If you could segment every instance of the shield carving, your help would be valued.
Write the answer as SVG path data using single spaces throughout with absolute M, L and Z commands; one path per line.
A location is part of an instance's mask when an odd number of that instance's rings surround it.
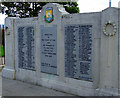
M 49 7 L 50 8 L 46 8 L 45 14 L 44 19 L 45 17 L 45 21 L 46 23 L 50 23 L 54 20 L 53 9 L 54 8 Z

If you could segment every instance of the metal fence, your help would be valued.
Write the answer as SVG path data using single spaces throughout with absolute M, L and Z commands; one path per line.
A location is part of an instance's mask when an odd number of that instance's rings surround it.
M 5 47 L 4 34 L 4 25 L 0 25 L 0 65 L 4 65 L 5 63 L 5 58 L 4 60 L 5 56 Z

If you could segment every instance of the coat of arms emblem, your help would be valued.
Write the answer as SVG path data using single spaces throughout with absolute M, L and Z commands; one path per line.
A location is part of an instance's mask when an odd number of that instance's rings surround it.
M 44 15 L 45 20 L 47 23 L 51 23 L 54 19 L 53 10 L 53 8 L 49 7 L 50 8 L 46 8 L 45 17 Z

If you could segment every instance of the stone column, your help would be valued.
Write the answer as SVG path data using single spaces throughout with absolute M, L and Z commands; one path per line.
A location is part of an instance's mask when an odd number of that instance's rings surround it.
M 101 36 L 101 53 L 100 62 L 101 60 L 100 65 L 100 93 L 98 94 L 103 95 L 117 95 L 118 93 L 118 9 L 114 8 L 109 8 L 107 9 L 102 11 L 102 14 L 101 19 L 102 17 L 101 25 L 102 29 Z
M 52 80 L 53 77 L 55 77 L 59 76 L 59 81 L 64 81 L 64 35 L 65 34 L 61 33 L 61 24 L 62 26 L 61 22 L 62 14 L 66 14 L 68 13 L 64 11 L 66 10 L 60 5 L 58 4 L 54 4 L 48 3 L 50 4 L 45 5 L 42 10 L 40 14 L 39 15 L 39 21 L 38 25 L 39 23 L 40 37 L 40 47 L 37 48 L 38 54 L 41 50 L 40 56 L 42 57 L 38 57 L 38 61 L 40 62 L 40 71 L 47 73 L 49 74 L 42 74 L 41 72 L 41 77 L 44 78 Z M 48 45 L 49 44 L 54 46 L 52 48 L 53 52 L 50 52 L 51 51 L 50 48 L 48 53 L 48 54 L 51 53 L 57 53 L 54 55 L 49 55 L 47 55 L 52 57 L 47 57 L 45 56 L 46 54 L 42 52 L 45 52 L 46 45 Z M 53 19 L 51 20 L 52 22 L 47 21 L 46 16 L 45 16 L 47 12 L 47 10 L 52 10 Z M 44 67 L 41 65 L 42 63 L 46 64 L 50 64 L 48 65 L 51 66 L 58 67 L 55 69 L 51 67 Z M 42 41 L 41 38 L 44 40 L 49 40 L 53 39 L 55 40 L 54 42 Z M 48 34 L 52 36 L 48 36 L 50 38 L 47 38 L 47 36 Z M 47 35 L 44 35 L 45 34 Z M 51 60 L 53 61 L 50 61 Z
M 2 71 L 2 76 L 6 78 L 15 79 L 15 55 L 14 54 L 15 50 L 14 45 L 15 45 L 14 36 L 14 18 L 6 18 L 5 21 L 5 66 L 3 70 Z

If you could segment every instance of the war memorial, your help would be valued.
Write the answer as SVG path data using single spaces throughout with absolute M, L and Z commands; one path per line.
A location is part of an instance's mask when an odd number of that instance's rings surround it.
M 38 17 L 30 18 L 13 18 L 7 17 L 5 20 L 5 26 L 6 30 L 5 35 L 5 66 L 2 72 L 2 76 L 6 78 L 13 79 L 44 86 L 53 89 L 81 96 L 116 96 L 120 95 L 120 33 L 119 35 L 120 29 L 119 30 L 120 22 L 120 8 L 113 8 L 113 7 L 105 9 L 100 12 L 85 13 L 71 14 L 67 13 L 61 5 L 49 3 L 49 4 L 45 5 L 42 10 Z

